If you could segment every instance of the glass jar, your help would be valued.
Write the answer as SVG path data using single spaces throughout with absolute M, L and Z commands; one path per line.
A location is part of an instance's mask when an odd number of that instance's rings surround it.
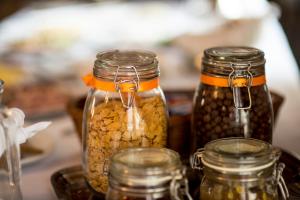
M 271 146 L 270 144 L 260 140 L 240 138 L 227 138 L 213 141 L 205 145 L 204 149 L 199 149 L 194 155 L 192 163 L 194 168 L 203 170 L 204 176 L 203 176 L 200 188 L 200 199 L 209 200 L 277 200 L 279 197 L 277 190 L 278 186 L 279 186 L 283 199 L 287 199 L 289 194 L 283 178 L 282 177 L 282 172 L 284 168 L 284 163 L 277 163 L 281 153 L 279 149 Z
M 192 126 L 193 142 L 192 153 L 198 148 L 202 148 L 207 142 L 220 138 L 231 137 L 239 137 L 254 138 L 266 141 L 272 143 L 273 116 L 273 112 L 270 94 L 266 85 L 264 53 L 258 49 L 249 47 L 214 47 L 216 48 L 205 49 L 202 64 L 200 79 L 200 83 L 195 93 L 192 117 Z
M 167 139 L 167 123 L 168 115 L 164 96 L 162 91 L 159 86 L 159 70 L 156 55 L 150 52 L 136 51 L 115 51 L 99 53 L 95 62 L 92 75 L 85 76 L 84 80 L 91 88 L 88 94 L 85 105 L 83 117 L 83 166 L 88 184 L 96 193 L 106 193 L 108 186 L 106 171 L 109 159 L 111 155 L 121 149 L 132 147 L 165 147 Z
M 106 200 L 174 200 L 187 199 L 191 200 L 188 190 L 188 183 L 185 177 L 185 171 L 181 163 L 178 153 L 170 149 L 158 148 L 131 148 L 122 150 L 112 157 L 109 168 L 109 189 L 106 195 Z

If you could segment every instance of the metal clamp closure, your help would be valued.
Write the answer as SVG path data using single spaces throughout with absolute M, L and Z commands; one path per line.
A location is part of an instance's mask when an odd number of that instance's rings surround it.
M 250 109 L 252 105 L 251 92 L 250 88 L 251 88 L 253 77 L 252 73 L 250 72 L 251 66 L 251 65 L 249 62 L 247 65 L 248 67 L 245 75 L 245 70 L 237 70 L 233 67 L 237 65 L 232 63 L 231 64 L 232 71 L 229 75 L 228 79 L 228 83 L 229 87 L 231 87 L 233 93 L 233 97 L 234 103 L 235 108 L 241 110 Z M 249 104 L 245 106 L 244 105 L 242 101 L 240 90 L 240 87 L 247 87 L 248 98 L 249 100 Z M 243 80 L 241 81 L 236 81 L 238 80 Z M 246 80 L 246 82 L 243 81 Z
M 203 170 L 201 169 L 203 169 L 203 165 L 201 161 L 202 156 L 203 154 L 204 148 L 199 148 L 201 149 L 197 149 L 197 151 L 193 154 L 194 155 L 190 157 L 190 164 L 193 169 Z
M 182 199 L 182 195 L 183 196 L 187 197 L 183 199 L 193 200 L 189 192 L 188 179 L 187 181 L 186 174 L 186 169 L 185 167 L 180 170 L 176 170 L 176 171 L 172 173 L 172 180 L 170 185 L 170 189 L 171 199 L 174 200 L 180 200 Z
M 116 91 L 118 91 L 121 101 L 123 106 L 127 109 L 131 107 L 133 103 L 135 94 L 138 90 L 140 81 L 139 76 L 135 67 L 133 66 L 128 67 L 131 68 L 132 68 L 135 73 L 135 75 L 136 77 L 130 80 L 121 80 L 123 79 L 118 80 L 119 69 L 122 67 L 118 66 L 115 76 L 114 80 Z M 130 87 L 126 89 L 130 91 L 124 92 L 122 91 L 123 86 L 127 85 L 126 86 L 130 85 L 128 86 Z M 126 68 L 128 68 L 127 66 Z M 126 99 L 126 103 L 125 101 Z
M 282 176 L 282 173 L 285 167 L 285 164 L 283 163 L 279 163 L 277 167 L 276 174 L 276 181 L 280 190 L 281 194 L 283 199 L 285 200 L 289 198 L 289 192 L 285 182 Z

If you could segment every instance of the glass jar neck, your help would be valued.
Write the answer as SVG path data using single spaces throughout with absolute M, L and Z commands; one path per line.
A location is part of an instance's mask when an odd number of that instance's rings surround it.
M 159 196 L 162 196 L 170 193 L 170 182 L 167 182 L 163 184 L 152 186 L 151 186 L 143 185 L 145 186 L 137 185 L 136 186 L 127 184 L 123 184 L 119 182 L 110 176 L 109 181 L 110 179 L 109 184 L 110 188 L 125 193 L 129 193 L 135 195 L 139 195 L 143 194 L 145 195 L 150 194 L 154 194 L 154 193 Z
M 203 74 L 216 77 L 228 77 L 232 75 L 236 75 L 243 76 L 249 75 L 253 77 L 264 76 L 265 74 L 265 69 L 264 64 L 255 66 L 251 65 L 252 64 L 234 63 L 222 64 L 217 63 L 211 64 L 203 62 L 201 72 Z
M 95 78 L 95 77 L 91 75 L 87 75 L 89 76 L 84 77 L 84 80 L 87 85 L 93 88 L 94 88 L 105 91 L 114 92 L 142 92 L 151 90 L 159 87 L 159 79 L 157 78 L 151 79 L 146 81 L 134 80 L 124 80 L 115 82 L 113 81 L 109 81 L 102 79 Z
M 275 182 L 275 164 L 267 168 L 261 170 L 249 172 L 246 171 L 242 173 L 234 173 L 222 172 L 206 167 L 203 169 L 205 177 L 212 180 L 219 182 L 237 181 L 238 182 L 254 182 L 273 179 Z

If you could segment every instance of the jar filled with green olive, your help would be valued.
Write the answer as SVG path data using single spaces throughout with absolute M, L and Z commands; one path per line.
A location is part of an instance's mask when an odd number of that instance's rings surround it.
M 204 146 L 208 142 L 219 138 L 232 137 L 237 137 L 254 138 L 266 141 L 272 143 L 273 113 L 271 99 L 266 83 L 265 70 L 265 64 L 264 53 L 259 49 L 248 47 L 216 47 L 214 48 L 206 49 L 203 55 L 200 79 L 200 83 L 195 93 L 192 117 L 193 151 Z
M 281 195 L 281 199 L 288 199 L 289 193 L 282 177 L 282 172 L 284 168 L 284 163 L 277 163 L 281 153 L 279 149 L 273 147 L 268 143 L 260 140 L 241 138 L 226 138 L 212 141 L 205 145 L 204 149 L 200 149 L 194 154 L 192 164 L 194 169 L 199 169 L 203 170 L 204 175 L 201 182 L 199 199 L 208 200 L 277 200 Z M 278 188 L 281 194 L 279 196 Z

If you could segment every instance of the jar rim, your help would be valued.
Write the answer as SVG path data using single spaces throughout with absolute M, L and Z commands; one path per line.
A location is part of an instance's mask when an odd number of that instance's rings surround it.
M 251 138 L 225 138 L 221 139 L 215 140 L 206 144 L 202 156 L 202 161 L 204 166 L 215 169 L 219 171 L 234 172 L 245 172 L 256 171 L 264 169 L 270 167 L 279 159 L 281 151 L 270 144 L 266 142 L 259 140 Z
M 93 74 L 96 78 L 111 81 L 115 81 L 116 79 L 121 80 L 130 80 L 134 79 L 147 80 L 152 79 L 158 77 L 160 73 L 158 65 L 158 61 L 155 53 L 149 51 L 139 50 L 113 50 L 109 51 L 101 52 L 97 54 L 97 58 L 94 63 Z
M 256 48 L 244 46 L 222 46 L 218 47 L 209 48 L 204 50 L 204 55 L 202 59 L 202 65 L 204 66 L 203 72 L 214 74 L 222 76 L 228 76 L 233 70 L 240 71 L 250 71 L 254 77 L 255 76 L 264 75 L 265 73 L 264 68 L 265 60 L 264 56 L 264 52 Z
M 139 148 L 130 148 L 122 150 L 112 156 L 110 161 L 109 172 L 110 177 L 115 181 L 126 185 L 129 184 L 132 186 L 150 186 L 163 185 L 168 182 L 172 180 L 174 171 L 182 169 L 182 165 L 178 153 L 172 150 L 164 148 L 159 148 L 141 147 Z

